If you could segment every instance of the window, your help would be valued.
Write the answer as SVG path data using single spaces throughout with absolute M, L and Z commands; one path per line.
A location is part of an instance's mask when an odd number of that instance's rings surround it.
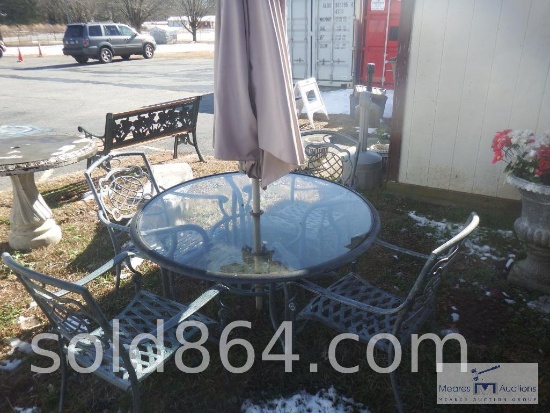
M 97 25 L 93 25 L 95 26 L 89 26 L 88 29 L 89 36 L 102 36 L 101 26 Z
M 104 25 L 105 33 L 108 36 L 116 36 L 120 35 L 117 26 L 113 25 Z
M 74 25 L 72 26 L 68 26 L 66 30 L 65 35 L 67 37 L 82 37 L 83 35 L 83 26 L 79 25 Z
M 130 28 L 126 26 L 121 26 L 118 26 L 119 32 L 120 30 L 121 35 L 126 36 L 134 36 L 135 34 L 135 32 Z

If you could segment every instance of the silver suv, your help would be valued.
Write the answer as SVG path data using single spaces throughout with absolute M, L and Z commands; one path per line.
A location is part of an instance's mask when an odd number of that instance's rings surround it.
M 131 55 L 143 55 L 144 58 L 149 59 L 153 57 L 156 47 L 156 43 L 152 36 L 148 35 L 140 34 L 132 28 L 127 25 L 109 22 L 109 23 L 90 22 L 88 23 L 74 23 L 67 25 L 63 40 L 63 54 L 71 56 L 79 63 L 84 64 L 90 59 L 97 59 L 103 63 L 107 63 L 111 62 L 114 56 L 121 56 L 124 60 L 128 60 Z

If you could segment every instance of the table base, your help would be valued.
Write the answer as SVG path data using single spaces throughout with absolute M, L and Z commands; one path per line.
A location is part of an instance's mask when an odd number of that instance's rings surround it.
M 10 235 L 8 237 L 8 241 L 11 248 L 18 250 L 27 250 L 56 244 L 61 240 L 62 236 L 61 230 L 60 228 L 53 219 L 49 219 L 39 226 L 25 230 L 21 228 L 14 228 L 13 224 Z
M 56 244 L 61 240 L 61 230 L 52 217 L 52 212 L 38 191 L 34 179 L 34 173 L 15 175 L 10 176 L 13 189 L 13 204 L 10 216 L 11 231 L 8 240 L 10 247 L 14 249 L 25 250 Z

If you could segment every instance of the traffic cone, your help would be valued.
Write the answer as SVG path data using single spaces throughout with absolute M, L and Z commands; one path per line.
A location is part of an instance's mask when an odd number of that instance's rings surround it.
M 18 62 L 23 62 L 23 58 L 20 48 L 18 48 Z
M 38 47 L 39 51 L 38 57 L 43 57 L 42 51 L 41 48 L 40 43 L 38 43 Z

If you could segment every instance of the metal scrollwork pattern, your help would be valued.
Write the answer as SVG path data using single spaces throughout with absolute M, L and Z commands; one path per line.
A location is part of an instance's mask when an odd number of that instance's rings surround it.
M 150 181 L 149 175 L 142 170 L 139 166 L 134 166 L 128 168 L 112 169 L 105 177 L 98 179 L 98 186 L 100 197 L 106 210 L 111 214 L 114 219 L 118 221 L 131 218 L 141 203 L 152 197 Z
M 127 144 L 130 140 L 141 140 L 155 137 L 156 136 L 167 136 L 172 134 L 181 133 L 184 129 L 193 127 L 193 121 L 195 109 L 195 102 L 189 102 L 191 103 L 179 105 L 174 107 L 166 107 L 152 108 L 146 113 L 132 114 L 116 116 L 113 134 L 115 145 Z

